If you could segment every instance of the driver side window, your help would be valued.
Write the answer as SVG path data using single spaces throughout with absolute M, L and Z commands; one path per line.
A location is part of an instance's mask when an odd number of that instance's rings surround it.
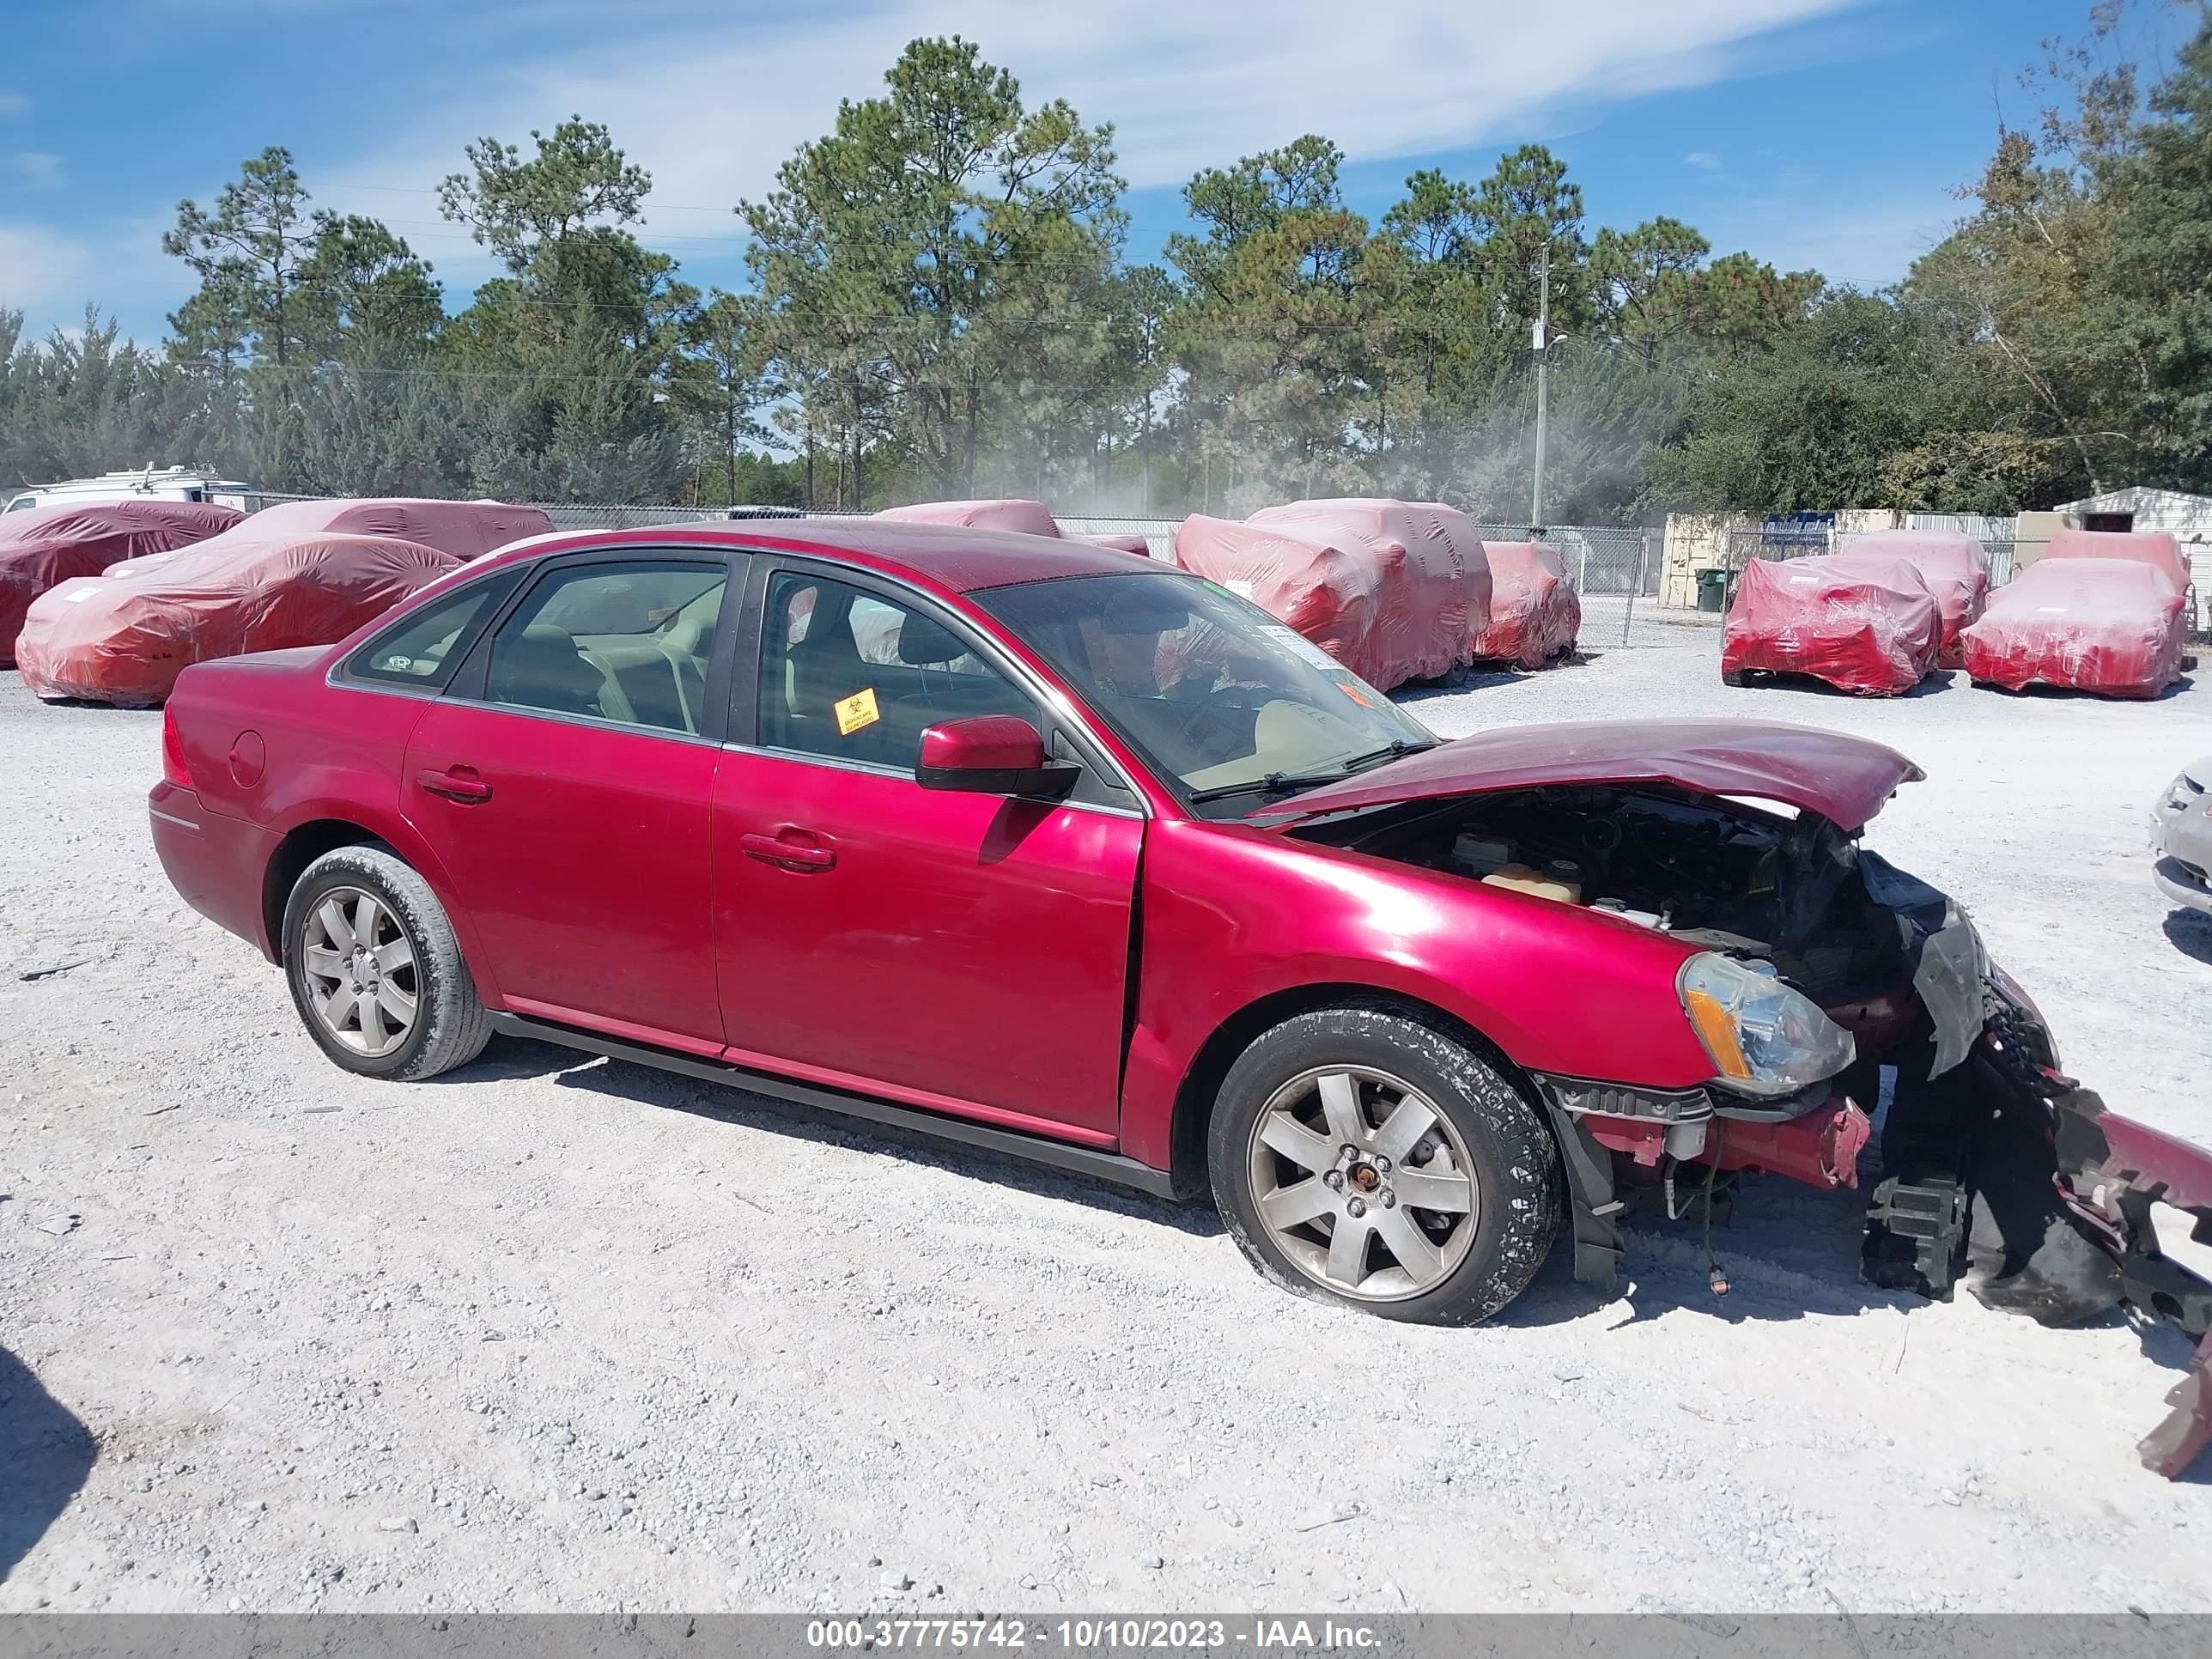
M 963 641 L 929 615 L 847 584 L 801 572 L 784 571 L 773 577 L 764 612 L 758 694 L 759 742 L 763 746 L 911 770 L 918 760 L 921 732 L 941 721 L 981 714 L 1012 714 L 1038 724 L 1038 711 L 1032 699 L 970 650 Z

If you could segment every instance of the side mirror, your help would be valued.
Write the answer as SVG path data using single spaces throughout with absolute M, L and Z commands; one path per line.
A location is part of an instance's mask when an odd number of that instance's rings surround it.
M 915 777 L 921 787 L 1003 795 L 1060 797 L 1073 787 L 1081 769 L 1071 763 L 1048 761 L 1042 737 L 1030 722 L 1012 715 L 983 715 L 945 721 L 924 730 Z

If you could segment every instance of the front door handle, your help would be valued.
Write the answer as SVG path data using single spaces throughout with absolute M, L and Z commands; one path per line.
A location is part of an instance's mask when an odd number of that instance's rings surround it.
M 787 869 L 801 872 L 824 871 L 835 866 L 837 855 L 830 847 L 822 844 L 812 833 L 794 826 L 784 826 L 775 835 L 750 833 L 741 836 L 738 844 L 748 856 Z
M 425 791 L 460 803 L 471 804 L 489 799 L 493 792 L 490 785 L 476 774 L 473 769 L 457 765 L 444 771 L 425 769 L 416 772 L 416 781 Z

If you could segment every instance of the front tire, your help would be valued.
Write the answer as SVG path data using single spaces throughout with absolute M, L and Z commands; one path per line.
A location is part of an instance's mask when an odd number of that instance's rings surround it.
M 1537 1110 L 1489 1060 L 1446 1030 L 1385 1007 L 1353 1006 L 1318 1011 L 1290 1019 L 1259 1037 L 1229 1071 L 1217 1101 L 1209 1131 L 1209 1164 L 1217 1205 L 1231 1234 L 1262 1275 L 1291 1291 L 1401 1321 L 1462 1326 L 1488 1318 L 1521 1294 L 1547 1255 L 1559 1214 L 1557 1150 Z
M 477 1058 L 490 1039 L 491 1027 L 446 915 L 426 881 L 397 855 L 379 845 L 354 845 L 337 848 L 310 863 L 292 890 L 283 924 L 284 966 L 295 1005 L 311 1036 L 334 1062 L 356 1074 L 402 1081 L 427 1079 Z

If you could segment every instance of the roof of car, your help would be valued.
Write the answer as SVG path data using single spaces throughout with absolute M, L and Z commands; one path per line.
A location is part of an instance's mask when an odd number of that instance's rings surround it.
M 544 555 L 580 546 L 633 543 L 644 534 L 689 545 L 711 544 L 800 552 L 818 551 L 883 574 L 919 578 L 950 592 L 963 592 L 1064 576 L 1174 570 L 1173 565 L 1077 539 L 869 518 L 854 517 L 708 521 L 657 526 L 648 532 L 634 530 L 532 538 L 509 551 Z

